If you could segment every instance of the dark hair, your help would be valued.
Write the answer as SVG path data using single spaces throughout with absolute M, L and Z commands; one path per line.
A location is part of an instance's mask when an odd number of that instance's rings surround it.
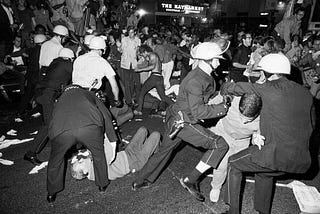
M 47 32 L 46 31 L 46 27 L 40 24 L 38 24 L 35 26 L 35 30 L 34 30 L 36 34 L 43 33 Z
M 262 106 L 262 101 L 261 97 L 254 93 L 250 94 L 246 94 L 242 95 L 239 104 L 239 109 L 240 113 L 246 117 L 252 118 L 257 117 L 260 113 Z
M 139 53 L 148 52 L 149 53 L 153 51 L 151 48 L 152 47 L 148 47 L 150 46 L 143 44 L 145 45 L 141 45 L 139 48 Z
M 302 7 L 298 7 L 294 9 L 294 14 L 298 14 L 299 11 L 301 11 L 305 13 L 305 9 Z
M 242 40 L 246 39 L 246 38 L 249 33 L 252 37 L 252 33 L 250 32 L 245 32 L 241 37 Z

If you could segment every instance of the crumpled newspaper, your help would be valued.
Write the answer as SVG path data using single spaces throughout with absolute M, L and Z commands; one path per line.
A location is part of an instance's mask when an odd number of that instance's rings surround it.
M 40 170 L 44 168 L 48 165 L 48 161 L 42 163 L 38 166 L 36 166 L 28 173 L 31 174 L 37 174 Z
M 21 140 L 17 139 L 7 139 L 3 141 L 0 141 L 0 149 L 3 149 L 9 147 L 9 146 L 23 143 L 28 142 L 34 140 L 34 138 L 29 138 Z
M 0 158 L 0 163 L 4 165 L 12 165 L 15 163 L 12 161 Z M 3 155 L 0 151 L 0 157 L 4 156 Z

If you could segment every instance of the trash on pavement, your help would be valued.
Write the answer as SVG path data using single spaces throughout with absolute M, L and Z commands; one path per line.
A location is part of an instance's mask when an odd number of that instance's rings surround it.
M 48 161 L 42 163 L 38 166 L 36 166 L 28 173 L 30 174 L 34 174 L 38 173 L 41 169 L 45 168 L 48 164 Z

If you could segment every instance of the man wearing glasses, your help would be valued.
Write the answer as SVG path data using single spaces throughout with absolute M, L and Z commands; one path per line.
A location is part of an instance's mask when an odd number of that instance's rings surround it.
M 230 78 L 235 82 L 248 82 L 248 81 L 247 77 L 243 75 L 243 72 L 249 67 L 248 63 L 250 59 L 251 52 L 252 37 L 251 33 L 245 33 L 242 37 L 242 43 L 237 49 L 233 58 L 232 62 L 233 68 L 231 72 L 230 73 Z

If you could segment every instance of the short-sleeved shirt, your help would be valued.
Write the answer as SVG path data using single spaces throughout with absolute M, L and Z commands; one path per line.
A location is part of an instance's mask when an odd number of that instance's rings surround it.
M 39 61 L 39 65 L 42 66 L 46 66 L 48 67 L 53 60 L 53 59 L 58 58 L 59 51 L 63 48 L 63 47 L 59 41 L 54 37 L 47 41 L 41 46 Z
M 141 44 L 141 40 L 139 38 L 135 37 L 134 39 L 130 39 L 129 37 L 124 37 L 121 42 L 122 53 L 121 60 L 121 67 L 125 69 L 130 69 L 130 66 L 133 70 L 134 69 L 137 67 L 137 52 L 138 48 Z
M 97 53 L 90 51 L 92 52 L 90 52 L 78 57 L 74 62 L 73 68 L 72 79 L 73 84 L 76 84 L 81 86 L 85 88 L 90 88 L 95 81 L 96 80 L 97 80 L 97 84 L 93 87 L 97 89 L 101 87 L 102 83 L 102 79 L 104 76 L 108 79 L 113 76 L 115 76 L 115 73 L 113 69 L 109 63 Z
M 241 65 L 245 65 L 249 62 L 251 53 L 252 52 L 250 47 L 247 47 L 243 45 L 240 45 L 237 50 L 234 56 L 232 61 L 238 63 L 243 64 Z M 237 70 L 242 70 L 244 71 L 245 69 L 234 68 Z

